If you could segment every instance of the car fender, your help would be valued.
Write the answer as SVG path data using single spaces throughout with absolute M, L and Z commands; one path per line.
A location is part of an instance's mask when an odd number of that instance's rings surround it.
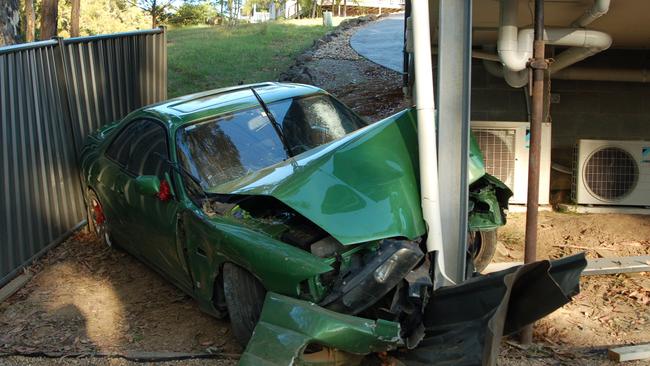
M 300 296 L 300 284 L 305 280 L 334 269 L 326 261 L 300 249 L 222 218 L 208 218 L 200 210 L 186 212 L 183 216 L 185 228 L 185 242 L 190 270 L 194 279 L 196 290 L 202 300 L 211 300 L 213 296 L 213 285 L 223 263 L 228 261 L 241 266 L 257 277 L 267 290 L 291 296 Z

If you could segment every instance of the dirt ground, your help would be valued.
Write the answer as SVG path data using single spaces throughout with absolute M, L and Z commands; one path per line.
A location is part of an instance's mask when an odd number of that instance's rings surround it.
M 89 234 L 79 233 L 47 254 L 43 259 L 29 269 L 34 275 L 30 282 L 16 294 L 0 305 L 0 353 L 14 353 L 27 354 L 38 352 L 57 354 L 122 354 L 130 352 L 202 352 L 231 355 L 240 353 L 241 349 L 231 336 L 227 320 L 219 320 L 201 312 L 196 303 L 143 264 L 122 250 L 106 248 Z
M 78 358 L 98 353 L 118 355 L 144 351 L 195 352 L 212 353 L 227 359 L 169 361 L 155 365 L 233 365 L 241 351 L 231 335 L 227 320 L 218 320 L 200 312 L 196 303 L 134 258 L 122 251 L 106 248 L 87 234 L 80 233 L 50 252 L 29 269 L 35 275 L 27 285 L 0 306 L 0 365 L 131 365 L 135 363 L 121 358 L 102 357 Z M 536 324 L 534 346 L 524 349 L 507 340 L 503 343 L 499 365 L 611 365 L 606 359 L 606 350 L 610 345 L 650 343 L 650 273 L 583 277 L 582 292 L 570 303 Z M 350 29 L 323 45 L 305 62 L 314 84 L 327 89 L 370 120 L 377 120 L 405 107 L 401 94 L 401 75 L 360 58 L 349 46 Z M 540 215 L 539 238 L 539 258 L 557 258 L 582 251 L 590 258 L 650 254 L 650 216 L 616 215 L 583 215 L 544 211 Z M 510 213 L 507 226 L 499 232 L 499 247 L 495 261 L 517 261 L 523 258 L 524 214 Z M 52 357 L 22 357 L 15 354 L 50 353 Z M 650 363 L 636 362 L 628 365 L 641 365 Z
M 538 322 L 535 329 L 535 337 L 538 347 L 526 352 L 507 345 L 502 354 L 503 360 L 529 355 L 530 365 L 566 363 L 577 364 L 607 364 L 605 350 L 614 345 L 650 343 L 650 273 L 640 273 L 581 277 L 581 291 L 570 303 Z M 553 212 L 540 212 L 538 231 L 538 259 L 557 258 L 585 251 L 587 258 L 650 255 L 650 216 L 615 214 L 580 214 Z M 499 246 L 494 262 L 523 261 L 523 249 L 525 213 L 509 213 L 507 225 L 498 232 Z M 637 364 L 650 364 L 649 360 Z

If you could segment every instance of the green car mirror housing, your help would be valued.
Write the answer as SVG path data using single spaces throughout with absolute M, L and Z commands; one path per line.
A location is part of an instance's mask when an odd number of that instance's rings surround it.
M 159 193 L 161 184 L 160 180 L 157 176 L 153 175 L 144 175 L 136 178 L 135 181 L 137 192 L 144 195 L 156 195 Z

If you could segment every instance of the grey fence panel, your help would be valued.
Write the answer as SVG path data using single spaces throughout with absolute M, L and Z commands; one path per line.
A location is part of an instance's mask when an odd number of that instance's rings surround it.
M 76 144 L 79 149 L 85 136 L 106 123 L 120 119 L 130 112 L 142 106 L 165 100 L 167 95 L 166 52 L 166 38 L 163 30 L 152 30 L 107 36 L 76 38 L 61 40 L 65 76 L 70 107 L 70 117 L 73 122 Z
M 84 223 L 85 212 L 77 162 L 82 143 L 87 134 L 107 123 L 120 119 L 130 112 L 142 106 L 166 99 L 167 76 L 165 35 L 163 29 L 110 35 L 46 41 L 0 48 L 0 183 L 3 187 L 0 200 L 0 286 L 7 282 L 24 266 L 64 239 Z

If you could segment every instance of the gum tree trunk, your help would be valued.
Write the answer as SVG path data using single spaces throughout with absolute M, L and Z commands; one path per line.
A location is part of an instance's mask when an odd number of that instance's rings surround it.
M 58 6 L 58 0 L 43 0 L 41 4 L 41 15 L 40 40 L 47 40 L 57 35 Z
M 313 0 L 311 10 L 311 18 L 315 18 L 316 16 L 317 0 Z
M 71 11 L 70 34 L 71 37 L 78 37 L 80 34 L 80 0 L 71 0 Z
M 20 28 L 20 16 L 18 0 L 2 0 L 0 3 L 0 46 L 11 45 L 19 42 L 20 38 L 19 34 Z
M 35 16 L 34 5 L 33 0 L 25 0 L 25 24 L 24 28 L 25 32 L 25 42 L 33 42 L 35 39 Z

